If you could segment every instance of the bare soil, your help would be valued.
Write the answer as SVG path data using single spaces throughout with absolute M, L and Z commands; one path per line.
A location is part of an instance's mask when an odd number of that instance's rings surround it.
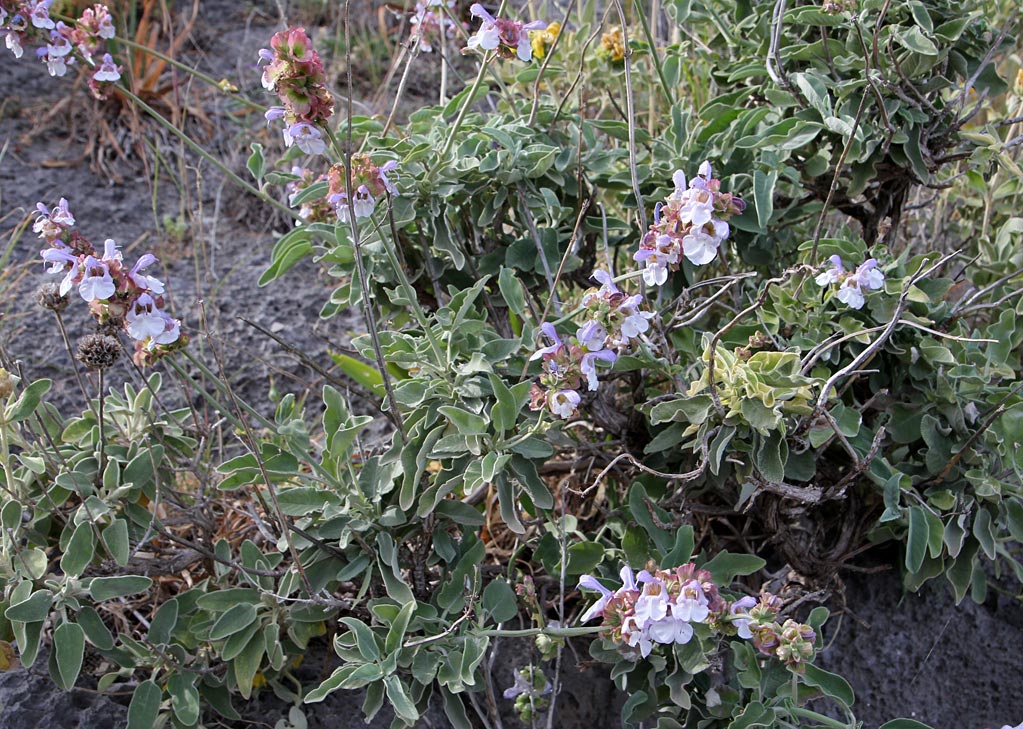
M 82 83 L 46 77 L 45 68 L 27 56 L 20 61 L 0 51 L 0 184 L 0 212 L 17 211 L 0 221 L 1 238 L 32 212 L 36 202 L 68 197 L 81 230 L 96 243 L 112 236 L 133 256 L 150 250 L 160 256 L 173 308 L 202 350 L 217 349 L 231 383 L 249 402 L 266 402 L 271 385 L 277 392 L 313 393 L 322 380 L 288 349 L 253 329 L 241 316 L 269 329 L 305 356 L 329 367 L 328 348 L 343 348 L 359 321 L 355 314 L 322 321 L 317 314 L 330 292 L 330 281 L 308 260 L 265 289 L 256 285 L 277 234 L 287 229 L 287 222 L 266 215 L 254 201 L 224 182 L 215 169 L 185 151 L 169 134 L 141 121 L 160 154 L 146 150 L 125 117 L 115 118 L 91 101 Z M 993 589 L 984 605 L 954 605 L 946 584 L 927 585 L 919 594 L 904 595 L 896 575 L 850 575 L 845 582 L 844 615 L 829 622 L 821 665 L 848 678 L 857 692 L 857 715 L 870 728 L 897 716 L 908 716 L 942 729 L 994 729 L 1023 722 L 1023 691 L 1019 691 L 1023 654 L 1023 602 Z M 46 278 L 38 258 L 39 244 L 29 228 L 0 279 L 0 333 L 5 351 L 22 362 L 27 376 L 54 378 L 56 401 L 66 408 L 83 407 L 69 358 L 51 316 L 34 305 L 34 290 Z M 252 98 L 261 98 L 255 54 L 276 28 L 277 12 L 273 4 L 244 5 L 218 0 L 201 5 L 201 22 L 181 59 L 218 78 L 228 78 Z M 0 728 L 75 727 L 98 729 L 124 725 L 125 699 L 79 690 L 64 694 L 43 677 L 45 660 L 29 671 L 22 669 L 0 674 Z M 190 87 L 180 74 L 180 99 L 202 111 L 192 114 L 187 127 L 241 174 L 253 135 L 269 146 L 276 144 L 255 114 L 243 114 L 222 95 Z M 600 667 L 579 668 L 588 656 L 565 651 L 565 692 L 559 697 L 556 727 L 594 729 L 619 726 L 619 699 Z M 305 707 L 310 727 L 362 727 L 360 695 L 339 691 L 322 704 Z M 287 715 L 288 704 L 265 690 L 240 709 L 247 719 L 236 726 L 272 726 Z M 512 684 L 512 670 L 527 659 L 528 648 L 508 642 L 500 650 L 495 668 L 499 688 Z M 103 115 L 127 158 L 107 152 L 81 157 L 96 132 L 95 115 Z M 91 329 L 85 307 L 72 305 L 65 316 L 73 340 Z M 310 666 L 330 666 L 329 648 L 307 659 Z M 431 79 L 413 79 L 413 94 L 429 95 Z M 111 379 L 136 380 L 137 374 L 124 365 Z M 518 726 L 505 700 L 506 726 Z M 310 668 L 309 683 L 315 686 L 321 672 Z M 430 726 L 445 726 L 442 715 L 434 715 Z M 388 726 L 384 712 L 370 726 Z

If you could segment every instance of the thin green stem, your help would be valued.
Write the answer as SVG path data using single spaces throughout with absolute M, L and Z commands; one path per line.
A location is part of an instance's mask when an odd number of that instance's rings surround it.
M 435 358 L 437 367 L 442 371 L 446 371 L 446 362 L 443 357 L 439 342 L 418 300 L 418 296 L 411 284 L 401 263 L 397 258 L 398 235 L 392 212 L 392 203 L 390 193 L 387 193 L 387 205 L 388 215 L 391 232 L 391 241 L 393 248 L 385 243 L 384 247 L 389 259 L 399 278 L 399 284 L 405 292 L 405 296 L 409 300 L 412 311 L 429 342 Z M 378 225 L 378 230 L 383 240 L 385 237 Z
M 203 73 L 152 48 L 125 38 L 117 38 L 117 42 L 152 56 L 188 74 L 217 88 L 226 95 L 236 101 L 255 110 L 265 110 L 265 105 L 255 102 L 227 89 L 224 81 L 219 81 L 208 75 Z
M 451 148 L 485 75 L 491 56 L 485 55 L 476 78 L 454 122 L 440 154 L 438 155 L 436 164 L 428 173 L 429 179 L 446 158 Z
M 105 467 L 105 435 L 104 412 L 105 393 L 104 390 L 104 368 L 100 367 L 98 371 L 98 413 L 97 417 L 99 446 L 98 459 L 99 469 L 98 476 L 102 480 Z
M 344 6 L 344 25 L 347 96 L 346 146 L 342 148 L 329 126 L 322 126 L 334 151 L 344 162 L 346 202 L 357 273 L 361 290 L 360 295 L 363 312 L 371 340 L 377 365 L 384 387 L 389 409 L 389 416 L 396 427 L 403 444 L 408 444 L 408 437 L 402 415 L 394 394 L 382 349 L 370 297 L 369 281 L 364 262 L 358 220 L 356 216 L 352 174 L 353 124 L 353 86 L 350 29 L 350 0 L 346 0 Z
M 2 466 L 5 478 L 6 484 L 5 490 L 9 493 L 12 498 L 19 498 L 15 488 L 15 482 L 13 473 L 10 466 L 10 455 L 7 431 L 7 422 L 3 410 L 5 410 L 0 403 L 0 462 Z
M 791 714 L 796 717 L 808 719 L 816 721 L 825 726 L 835 729 L 849 729 L 850 725 L 839 720 L 833 719 L 817 712 L 799 707 L 788 707 L 787 711 Z
M 661 86 L 669 105 L 673 105 L 675 100 L 664 74 L 662 62 L 656 46 L 655 39 L 652 33 L 651 28 L 644 11 L 641 2 L 637 0 L 634 4 L 645 36 L 650 48 L 650 52 Z
M 243 179 L 213 156 L 145 102 L 122 85 L 117 85 L 118 90 L 165 128 L 186 144 L 190 149 L 219 170 L 234 183 L 246 191 L 290 217 L 300 221 L 301 216 L 295 211 L 271 197 Z
M 530 637 L 540 635 L 544 635 L 552 637 L 574 637 L 592 635 L 596 635 L 607 630 L 607 626 L 595 626 L 591 627 L 557 628 L 548 627 L 544 628 L 534 628 L 517 630 L 507 629 L 488 629 L 477 632 L 476 635 L 495 637 Z
M 224 83 L 185 64 L 149 46 L 141 44 L 124 37 L 118 37 L 113 40 L 132 49 L 140 51 L 217 88 L 231 98 L 253 109 L 263 110 L 264 106 L 226 89 Z M 58 19 L 74 27 L 78 21 L 72 17 L 56 13 L 51 13 L 51 17 Z

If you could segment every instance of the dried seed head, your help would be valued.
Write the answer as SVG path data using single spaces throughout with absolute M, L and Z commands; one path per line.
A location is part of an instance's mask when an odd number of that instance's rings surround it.
M 118 340 L 111 336 L 102 334 L 92 334 L 83 338 L 78 347 L 77 356 L 78 360 L 88 367 L 94 369 L 103 369 L 112 366 L 119 358 L 121 350 Z
M 64 310 L 69 305 L 69 298 L 65 295 L 60 295 L 58 285 L 51 283 L 41 284 L 37 291 L 37 302 L 42 307 L 58 313 Z

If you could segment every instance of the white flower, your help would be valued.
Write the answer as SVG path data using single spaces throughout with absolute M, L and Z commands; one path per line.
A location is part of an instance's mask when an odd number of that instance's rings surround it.
M 108 266 L 90 254 L 84 262 L 84 275 L 79 286 L 79 293 L 86 302 L 97 300 L 106 300 L 115 293 L 115 284 L 109 273 Z
M 854 279 L 847 279 L 840 288 L 837 295 L 838 300 L 853 309 L 859 310 L 865 304 L 865 299 L 857 283 Z
M 681 592 L 672 606 L 672 616 L 688 622 L 704 622 L 709 615 L 708 601 L 698 581 L 690 580 L 683 584 Z
M 714 233 L 709 233 L 704 225 L 693 229 L 682 240 L 683 253 L 689 261 L 695 265 L 704 265 L 713 261 L 716 257 L 722 238 L 715 229 Z M 714 220 L 715 224 L 721 222 Z
M 823 286 L 828 286 L 839 282 L 842 278 L 845 272 L 841 257 L 836 254 L 830 257 L 831 267 L 827 269 L 817 276 L 815 280 L 818 285 Z
M 289 147 L 295 144 L 305 153 L 311 155 L 317 155 L 326 153 L 326 146 L 321 133 L 315 126 L 307 122 L 297 122 L 283 130 L 285 145 Z
M 5 43 L 8 49 L 12 52 L 15 57 L 20 59 L 23 54 L 23 49 L 18 36 L 15 32 L 9 31 L 5 38 Z
M 158 309 L 154 300 L 148 293 L 142 293 L 130 308 L 125 318 L 129 335 L 137 341 L 144 341 L 150 338 L 155 338 L 165 333 L 167 322 L 163 313 Z
M 575 390 L 566 389 L 556 391 L 548 396 L 548 404 L 551 411 L 556 416 L 567 419 L 573 415 L 577 408 L 581 400 L 580 396 Z
M 111 55 L 108 53 L 103 56 L 102 62 L 98 70 L 93 74 L 93 79 L 98 82 L 117 82 L 121 77 L 120 72 Z
M 474 3 L 470 8 L 470 15 L 483 19 L 483 23 L 476 33 L 467 42 L 468 48 L 480 48 L 486 50 L 496 50 L 500 44 L 500 31 L 498 27 L 496 18 L 478 3 Z
M 576 337 L 580 345 L 585 349 L 591 351 L 597 351 L 603 349 L 605 343 L 607 338 L 607 331 L 600 323 L 594 320 L 589 320 L 581 327 L 577 331 Z

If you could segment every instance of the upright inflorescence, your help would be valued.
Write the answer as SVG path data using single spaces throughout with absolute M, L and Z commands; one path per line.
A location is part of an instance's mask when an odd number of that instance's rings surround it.
M 376 165 L 367 154 L 356 154 L 351 156 L 351 186 L 353 199 L 349 205 L 347 182 L 345 178 L 345 168 L 342 164 L 333 165 L 327 173 L 328 189 L 327 202 L 335 211 L 341 222 L 348 223 L 350 219 L 350 212 L 354 210 L 355 219 L 366 218 L 372 215 L 377 200 L 387 194 L 394 196 L 400 194 L 388 175 L 397 168 L 397 162 L 392 160 L 381 166 Z
M 745 203 L 742 199 L 720 191 L 721 181 L 713 178 L 710 163 L 705 161 L 699 168 L 699 174 L 688 183 L 682 169 L 673 174 L 675 190 L 666 200 L 655 207 L 654 222 L 644 236 L 633 259 L 644 265 L 643 278 L 649 286 L 662 286 L 667 280 L 668 272 L 677 270 L 684 255 L 693 265 L 704 265 L 714 260 L 720 246 L 729 236 L 728 220 L 745 209 Z
M 721 596 L 711 574 L 690 563 L 671 570 L 643 570 L 636 574 L 627 566 L 621 569 L 622 586 L 612 592 L 589 574 L 581 578 L 579 587 L 600 592 L 602 596 L 579 619 L 584 622 L 600 617 L 609 629 L 607 639 L 646 659 L 657 645 L 686 644 L 693 638 L 698 623 L 723 636 L 734 635 L 751 642 L 762 653 L 776 657 L 798 673 L 814 656 L 816 633 L 810 626 L 788 619 L 778 624 L 780 600 L 766 593 L 759 599 L 746 597 L 730 602 Z
M 106 41 L 114 38 L 115 30 L 110 12 L 106 6 L 98 4 L 84 10 L 81 17 L 71 26 L 50 16 L 51 0 L 38 0 L 32 3 L 21 0 L 0 0 L 0 35 L 4 36 L 6 47 L 18 58 L 22 57 L 26 45 L 36 45 L 36 57 L 46 65 L 50 76 L 64 76 L 70 67 L 80 61 L 93 68 L 88 83 L 90 90 L 99 99 L 106 98 L 111 84 L 120 80 L 120 68 L 109 53 L 104 53 L 98 63 L 96 58 L 104 49 Z
M 162 356 L 187 344 L 188 338 L 180 332 L 180 321 L 164 312 L 164 283 L 144 271 L 158 261 L 152 254 L 143 254 L 130 269 L 124 262 L 122 254 L 114 240 L 106 239 L 101 255 L 87 239 L 74 229 L 75 221 L 65 198 L 61 198 L 57 206 L 49 209 L 41 203 L 37 205 L 39 214 L 33 228 L 51 246 L 41 251 L 41 256 L 50 266 L 49 273 L 64 273 L 56 291 L 48 290 L 40 294 L 40 304 L 59 312 L 62 307 L 61 300 L 75 288 L 83 300 L 88 303 L 101 331 L 109 334 L 123 330 L 135 343 L 134 359 L 138 365 L 150 365 Z
M 286 147 L 296 145 L 307 154 L 324 154 L 327 148 L 321 129 L 333 113 L 333 97 L 326 88 L 324 67 L 303 28 L 291 28 L 275 34 L 271 40 L 271 49 L 260 49 L 259 58 L 268 64 L 262 71 L 262 86 L 277 93 L 284 106 L 271 108 L 265 115 L 268 122 L 283 118 L 285 126 L 283 134 Z

